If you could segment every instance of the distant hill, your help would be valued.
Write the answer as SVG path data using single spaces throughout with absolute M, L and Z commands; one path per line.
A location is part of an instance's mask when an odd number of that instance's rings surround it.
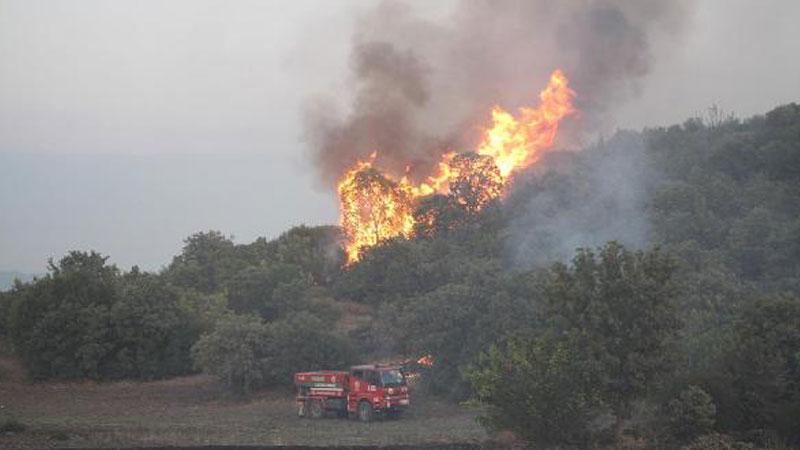
M 15 279 L 19 279 L 22 281 L 30 281 L 35 277 L 41 275 L 37 274 L 24 273 L 13 271 L 0 271 L 0 291 L 4 291 L 10 289 L 13 285 Z

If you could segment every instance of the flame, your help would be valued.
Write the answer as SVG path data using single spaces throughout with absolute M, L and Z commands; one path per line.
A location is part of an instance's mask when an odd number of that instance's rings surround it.
M 345 249 L 349 261 L 357 261 L 361 248 L 373 246 L 388 239 L 398 236 L 410 236 L 414 225 L 412 203 L 412 198 L 404 182 L 396 183 L 372 167 L 376 155 L 374 151 L 368 160 L 359 162 L 349 171 L 338 185 L 341 213 L 341 225 L 345 232 L 349 242 Z
M 416 363 L 423 366 L 430 367 L 434 365 L 434 360 L 432 356 L 430 355 L 425 355 L 417 360 Z
M 485 132 L 483 141 L 478 148 L 478 153 L 493 157 L 502 177 L 507 178 L 515 171 L 529 166 L 537 161 L 545 150 L 551 147 L 556 135 L 560 121 L 565 117 L 575 112 L 572 101 L 576 93 L 569 88 L 567 79 L 562 71 L 557 70 L 552 73 L 547 87 L 539 93 L 540 103 L 538 108 L 520 108 L 517 118 L 496 105 L 492 111 L 493 126 Z
M 341 215 L 340 220 L 347 242 L 345 246 L 348 264 L 358 261 L 363 250 L 396 237 L 411 237 L 415 229 L 414 207 L 419 199 L 437 193 L 449 193 L 467 212 L 475 212 L 502 195 L 514 173 L 535 163 L 545 151 L 552 147 L 561 120 L 576 112 L 572 102 L 576 93 L 568 86 L 568 80 L 562 71 L 556 70 L 551 75 L 547 86 L 539 93 L 540 105 L 535 108 L 521 107 L 516 116 L 495 105 L 491 112 L 492 125 L 484 130 L 482 139 L 475 152 L 460 153 L 450 152 L 443 154 L 435 173 L 419 184 L 414 184 L 406 173 L 396 181 L 390 175 L 382 173 L 374 167 L 378 153 L 373 152 L 368 159 L 359 161 L 344 175 L 338 185 Z

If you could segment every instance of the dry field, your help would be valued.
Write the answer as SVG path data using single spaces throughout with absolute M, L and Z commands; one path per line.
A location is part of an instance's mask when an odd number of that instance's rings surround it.
M 487 437 L 475 421 L 476 412 L 444 402 L 417 397 L 412 411 L 402 419 L 365 424 L 345 419 L 301 420 L 296 417 L 291 392 L 263 392 L 245 401 L 228 400 L 209 377 L 200 375 L 153 382 L 128 382 L 98 383 L 86 382 L 28 383 L 20 364 L 8 355 L 0 357 L 0 425 L 11 417 L 26 426 L 25 431 L 0 433 L 0 449 L 27 448 L 71 448 L 236 445 L 306 445 L 310 446 L 463 443 L 482 443 Z

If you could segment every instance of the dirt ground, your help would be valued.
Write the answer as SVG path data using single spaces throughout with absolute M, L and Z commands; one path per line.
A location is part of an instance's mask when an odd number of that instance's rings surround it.
M 0 425 L 11 418 L 27 427 L 24 431 L 0 433 L 0 449 L 53 448 L 100 448 L 243 445 L 274 446 L 385 446 L 466 443 L 466 447 L 485 442 L 487 436 L 475 421 L 476 411 L 437 400 L 412 397 L 413 408 L 401 419 L 365 424 L 345 419 L 310 420 L 296 418 L 291 391 L 263 392 L 245 401 L 226 399 L 212 378 L 200 375 L 153 382 L 125 382 L 103 383 L 83 382 L 29 383 L 19 363 L 8 355 L 0 356 Z

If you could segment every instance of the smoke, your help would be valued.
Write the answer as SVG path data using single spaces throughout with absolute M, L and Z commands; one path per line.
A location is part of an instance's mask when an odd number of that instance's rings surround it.
M 650 242 L 650 224 L 645 212 L 651 195 L 661 177 L 651 164 L 640 133 L 619 132 L 608 141 L 599 143 L 579 153 L 565 152 L 561 154 L 551 154 L 551 159 L 569 159 L 557 170 L 532 178 L 518 186 L 509 199 L 509 210 L 515 215 L 508 226 L 507 252 L 514 267 L 523 268 L 547 265 L 553 261 L 567 262 L 579 247 L 598 247 L 610 240 L 616 240 L 629 247 L 640 248 Z M 550 168 L 560 166 L 554 161 L 544 161 Z
M 437 21 L 418 16 L 408 4 L 385 0 L 359 19 L 354 33 L 351 52 L 352 102 L 343 112 L 321 96 L 309 102 L 305 123 L 310 152 L 324 183 L 329 187 L 354 162 L 377 150 L 379 166 L 399 174 L 409 166 L 413 177 L 427 175 L 442 152 L 472 150 L 493 104 L 508 108 L 537 103 L 536 95 L 553 69 L 564 69 L 578 95 L 576 103 L 582 114 L 563 130 L 560 145 L 576 145 L 585 133 L 611 128 L 613 108 L 637 93 L 641 80 L 648 74 L 653 58 L 652 50 L 654 41 L 681 34 L 690 14 L 684 0 L 576 0 L 555 2 L 544 0 L 462 0 L 445 20 Z

